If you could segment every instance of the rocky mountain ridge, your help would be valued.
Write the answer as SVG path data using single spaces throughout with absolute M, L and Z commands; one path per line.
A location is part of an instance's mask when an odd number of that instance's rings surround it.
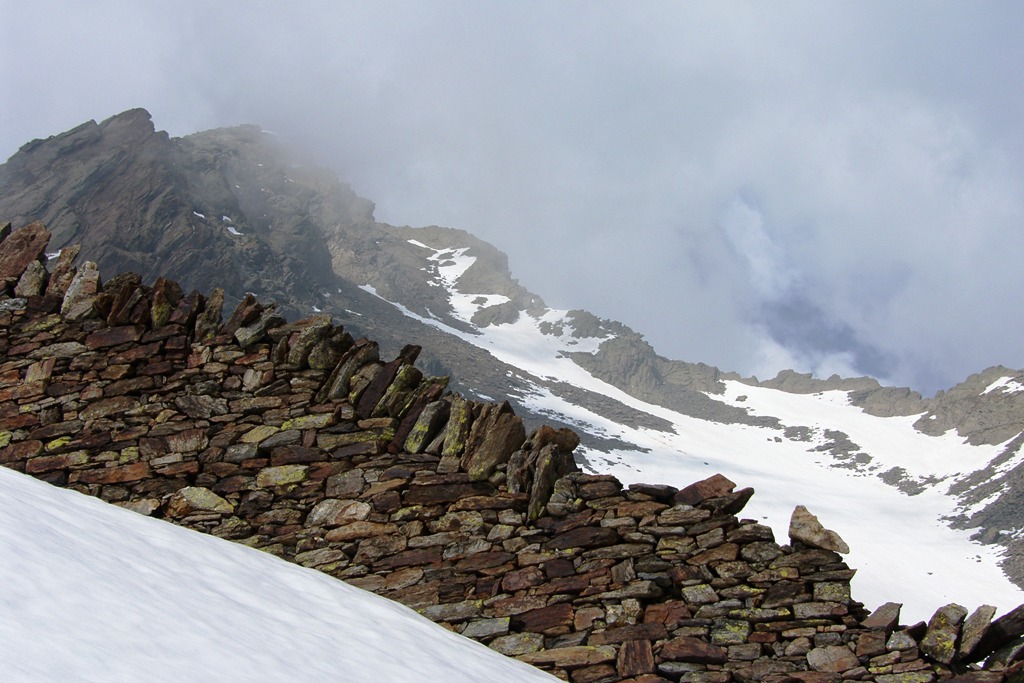
M 706 460 L 709 452 L 685 438 L 696 426 L 711 425 L 723 435 L 749 428 L 807 458 L 828 458 L 806 466 L 838 467 L 877 478 L 912 494 L 942 486 L 956 503 L 945 515 L 961 526 L 978 529 L 979 537 L 1016 547 L 1024 521 L 1018 505 L 1021 481 L 1019 435 L 1024 429 L 1024 375 L 994 367 L 929 400 L 908 389 L 882 387 L 872 378 L 818 380 L 787 371 L 764 383 L 705 365 L 664 359 L 633 330 L 583 311 L 553 311 L 513 279 L 503 253 L 460 229 L 393 227 L 373 220 L 373 203 L 361 198 L 329 172 L 296 163 L 278 139 L 254 126 L 220 129 L 174 139 L 156 130 L 145 110 L 132 110 L 98 123 L 90 122 L 66 133 L 27 144 L 0 169 L 0 212 L 17 226 L 41 218 L 53 231 L 52 249 L 81 243 L 81 255 L 107 272 L 136 271 L 151 279 L 163 275 L 204 292 L 222 286 L 227 305 L 236 305 L 249 292 L 276 303 L 278 312 L 294 318 L 324 312 L 355 335 L 378 339 L 383 354 L 395 356 L 409 339 L 424 347 L 419 363 L 430 374 L 452 376 L 453 388 L 480 398 L 507 396 L 529 426 L 545 421 L 579 431 L 583 445 L 576 458 L 591 470 L 609 466 L 643 468 L 641 454 L 675 453 Z M 891 454 L 877 452 L 846 428 L 801 417 L 783 417 L 748 401 L 737 385 L 825 399 L 835 395 L 869 415 L 890 420 L 914 415 L 914 430 L 940 439 L 953 432 L 977 449 L 963 449 L 963 471 L 936 477 L 927 467 L 916 471 Z M 1010 556 L 1007 564 L 1019 579 L 1024 577 Z

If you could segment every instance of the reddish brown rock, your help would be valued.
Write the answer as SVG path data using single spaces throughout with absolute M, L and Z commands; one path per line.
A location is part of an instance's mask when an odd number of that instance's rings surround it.
M 39 260 L 50 240 L 51 234 L 41 222 L 37 221 L 9 234 L 0 244 L 0 281 L 7 281 L 13 286 L 22 275 L 31 262 Z
M 550 649 L 519 655 L 517 659 L 532 664 L 542 666 L 546 665 L 569 669 L 589 665 L 593 665 L 616 660 L 617 654 L 614 648 L 609 646 L 596 647 L 584 646 L 572 646 L 568 647 Z
M 554 549 L 603 547 L 621 542 L 621 538 L 614 528 L 585 526 L 560 533 L 545 544 L 545 548 Z
M 674 502 L 678 504 L 696 505 L 707 499 L 723 496 L 732 492 L 736 484 L 721 474 L 716 474 L 704 480 L 692 484 L 678 491 L 674 497 Z
M 92 333 L 86 338 L 85 343 L 89 349 L 94 350 L 118 345 L 138 341 L 141 337 L 145 329 L 139 325 L 126 325 L 124 326 L 104 328 Z
M 709 643 L 701 639 L 687 636 L 679 636 L 664 643 L 660 651 L 660 657 L 664 660 L 708 664 L 721 664 L 727 660 L 727 651 L 723 648 Z
M 426 485 L 411 485 L 402 500 L 408 505 L 423 504 L 450 503 L 471 496 L 487 495 L 494 492 L 494 487 L 485 482 L 471 482 L 473 483 Z
M 549 634 L 551 632 L 567 632 L 573 620 L 574 611 L 572 605 L 568 603 L 559 603 L 554 605 L 527 611 L 514 616 L 512 620 L 513 625 L 519 630 Z
M 628 677 L 655 672 L 655 661 L 650 640 L 631 640 L 623 643 L 619 651 L 617 661 L 617 674 L 622 677 Z
M 139 481 L 150 476 L 151 472 L 150 465 L 144 461 L 127 465 L 86 470 L 82 470 L 76 473 L 73 479 L 79 482 L 89 484 L 112 484 Z
M 668 636 L 668 632 L 664 624 L 659 622 L 645 622 L 645 623 L 609 629 L 601 632 L 592 633 L 588 640 L 588 644 L 595 645 L 602 645 L 622 643 L 639 640 L 650 641 L 665 640 Z

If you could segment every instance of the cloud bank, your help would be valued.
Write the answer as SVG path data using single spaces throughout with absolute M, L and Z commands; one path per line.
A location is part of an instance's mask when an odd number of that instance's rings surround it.
M 661 354 L 765 377 L 789 366 L 824 376 L 868 374 L 930 393 L 995 363 L 1022 368 L 1024 209 L 1024 93 L 1019 86 L 1024 44 L 1018 37 L 1024 9 L 1020 3 L 645 2 L 288 4 L 225 2 L 46 4 L 0 0 L 0 23 L 9 28 L 0 63 L 0 156 L 7 157 L 25 142 L 136 106 L 149 108 L 157 126 L 175 135 L 252 121 L 289 138 L 377 204 L 377 218 L 397 224 L 442 224 L 469 230 L 509 253 L 513 273 L 552 306 L 584 308 L 625 322 L 647 336 Z

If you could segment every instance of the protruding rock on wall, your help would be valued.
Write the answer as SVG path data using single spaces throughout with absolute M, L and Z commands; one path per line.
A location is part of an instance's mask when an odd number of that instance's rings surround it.
M 0 464 L 124 507 L 264 550 L 414 607 L 438 623 L 576 683 L 625 680 L 712 683 L 759 681 L 930 683 L 951 677 L 994 683 L 1019 676 L 1024 607 L 995 620 L 992 607 L 942 606 L 928 624 L 900 625 L 899 604 L 885 604 L 870 615 L 849 593 L 854 572 L 839 557 L 846 544 L 802 507 L 793 513 L 789 546 L 777 543 L 770 528 L 737 516 L 753 493 L 718 475 L 682 488 L 661 484 L 623 485 L 613 477 L 580 473 L 571 457 L 579 438 L 569 430 L 541 427 L 529 435 L 507 403 L 483 404 L 445 393 L 446 378 L 425 376 L 413 365 L 420 348 L 409 344 L 393 361 L 381 361 L 375 342 L 353 338 L 322 315 L 289 324 L 269 306 L 247 296 L 224 321 L 221 294 L 185 293 L 168 279 L 146 286 L 136 274 L 119 274 L 104 283 L 90 262 L 73 269 L 74 251 L 65 250 L 44 268 L 45 228 L 37 224 L 3 236 L 0 252 Z

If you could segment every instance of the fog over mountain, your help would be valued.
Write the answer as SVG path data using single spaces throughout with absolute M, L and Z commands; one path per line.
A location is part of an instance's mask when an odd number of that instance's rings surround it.
M 394 224 L 464 227 L 508 253 L 512 272 L 553 306 L 581 307 L 639 329 L 662 354 L 766 378 L 787 367 L 819 374 L 871 375 L 930 394 L 990 365 L 1024 367 L 1021 345 L 1024 235 L 1024 95 L 1019 87 L 1024 44 L 1019 38 L 1024 9 L 1019 3 L 688 3 L 484 3 L 260 4 L 18 3 L 0 0 L 0 25 L 7 27 L 0 66 L 0 158 L 10 157 L 25 141 L 140 105 L 151 111 L 157 127 L 177 135 L 249 120 L 288 138 L 376 203 L 376 218 Z

